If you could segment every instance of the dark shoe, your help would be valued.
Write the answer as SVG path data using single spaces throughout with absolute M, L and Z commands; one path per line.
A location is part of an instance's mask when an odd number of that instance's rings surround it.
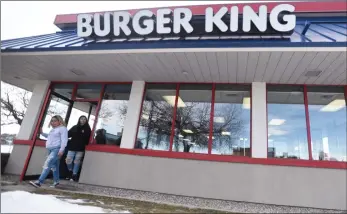
M 35 187 L 37 188 L 41 187 L 41 185 L 39 181 L 35 181 L 35 182 L 30 181 L 29 183 Z
M 72 178 L 72 171 L 68 171 L 67 175 L 66 180 L 71 180 Z
M 77 182 L 77 175 L 72 175 L 72 180 L 75 182 Z

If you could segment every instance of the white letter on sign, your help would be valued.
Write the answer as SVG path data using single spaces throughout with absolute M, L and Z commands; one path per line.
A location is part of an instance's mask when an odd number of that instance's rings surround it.
M 230 30 L 231 32 L 235 32 L 238 31 L 238 8 L 237 6 L 233 6 L 232 8 L 231 6 L 230 13 Z
M 205 31 L 208 32 L 212 32 L 213 30 L 213 24 L 215 24 L 222 32 L 226 32 L 228 30 L 228 26 L 220 19 L 227 13 L 228 10 L 227 7 L 222 7 L 213 17 L 213 8 L 210 7 L 206 9 L 205 13 Z
M 174 15 L 173 32 L 176 34 L 180 33 L 181 29 L 181 25 L 184 28 L 187 33 L 191 33 L 193 31 L 193 27 L 191 26 L 190 21 L 192 17 L 192 13 L 190 9 L 184 8 L 176 8 L 174 11 Z M 181 16 L 183 13 L 184 17 L 182 19 Z
M 92 15 L 88 14 L 79 14 L 77 18 L 77 33 L 78 37 L 87 37 L 91 35 L 92 33 L 92 28 L 91 23 L 92 19 Z
M 132 22 L 133 27 L 136 33 L 140 34 L 141 35 L 147 35 L 153 32 L 154 28 L 153 14 L 154 13 L 149 10 L 144 10 L 137 12 L 134 16 Z M 148 17 L 149 19 L 143 21 L 144 28 L 141 27 L 139 22 L 142 17 Z
M 113 29 L 115 37 L 120 35 L 120 30 L 122 30 L 126 36 L 129 36 L 131 34 L 131 30 L 129 29 L 128 24 L 130 20 L 130 15 L 128 12 L 120 11 L 118 12 L 114 12 L 113 17 Z M 122 16 L 122 22 L 120 19 Z
M 265 32 L 267 27 L 267 6 L 263 5 L 259 7 L 259 17 L 250 6 L 245 6 L 243 9 L 243 31 L 248 32 L 251 30 L 251 22 L 253 22 L 256 27 L 262 32 Z
M 101 28 L 102 24 L 101 23 L 101 14 L 94 14 L 94 30 L 96 35 L 102 37 L 109 35 L 110 31 L 110 24 L 111 26 L 110 19 L 110 13 L 105 13 L 103 17 L 103 31 Z
M 171 19 L 169 18 L 164 17 L 173 13 L 172 12 L 170 9 L 158 9 L 157 12 L 157 21 L 156 26 L 158 35 L 159 34 L 167 34 L 171 33 L 171 29 L 170 27 L 166 27 L 163 25 L 170 23 Z
M 296 25 L 296 16 L 294 15 L 285 15 L 284 14 L 283 19 L 286 23 L 287 24 L 283 24 L 279 23 L 278 18 L 279 14 L 284 11 L 294 12 L 295 8 L 293 5 L 286 4 L 282 4 L 273 8 L 273 9 L 270 14 L 270 22 L 272 27 L 276 30 L 282 32 L 290 31 L 294 29 Z

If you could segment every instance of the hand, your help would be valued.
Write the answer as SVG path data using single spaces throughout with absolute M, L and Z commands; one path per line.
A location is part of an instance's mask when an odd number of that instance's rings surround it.
M 59 151 L 58 155 L 60 159 L 62 157 L 64 153 L 61 151 Z

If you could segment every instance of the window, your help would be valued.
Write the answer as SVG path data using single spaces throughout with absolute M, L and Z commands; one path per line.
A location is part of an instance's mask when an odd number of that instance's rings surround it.
M 70 100 L 71 100 L 72 96 L 72 93 L 74 88 L 74 84 L 54 84 L 52 88 L 52 91 Z
M 88 122 L 91 128 L 93 127 L 95 116 L 96 107 L 98 102 L 94 101 L 79 100 L 75 102 L 72 97 L 74 86 L 74 84 L 52 84 L 52 91 L 42 120 L 40 125 L 44 133 L 49 133 L 50 129 L 49 126 L 51 118 L 55 115 L 60 115 L 64 120 L 67 124 L 67 128 L 69 129 L 76 125 L 79 117 L 83 115 L 89 118 Z M 47 140 L 44 136 L 40 135 L 39 138 L 43 140 Z
M 60 94 L 56 95 L 53 94 L 54 92 L 50 95 L 50 98 L 48 106 L 46 109 L 44 116 L 41 122 L 41 127 L 43 132 L 48 134 L 51 128 L 49 128 L 51 118 L 56 115 L 60 115 L 66 121 L 67 119 L 70 102 L 69 100 L 59 95 Z M 44 136 L 40 135 L 39 138 L 45 140 L 47 139 Z
M 280 158 L 303 159 L 309 159 L 308 146 L 306 123 L 304 99 L 303 87 L 279 86 L 267 85 L 267 100 L 268 122 L 268 158 Z
M 217 84 L 215 92 L 214 117 L 213 121 L 212 154 L 247 156 L 251 156 L 250 149 L 250 111 L 251 107 L 250 102 L 250 86 L 222 84 Z
M 89 118 L 88 123 L 91 129 L 93 128 L 94 121 L 90 118 L 91 115 L 95 115 L 95 111 L 97 103 L 98 102 L 74 102 L 73 105 L 73 109 L 72 107 L 71 113 L 68 119 L 67 129 L 69 130 L 75 125 L 78 123 L 78 118 L 79 120 L 80 116 L 85 116 L 88 120 L 88 115 L 90 114 Z
M 94 137 L 96 144 L 103 144 L 120 146 L 124 126 L 124 122 L 126 117 L 128 106 L 128 102 L 130 95 L 131 88 L 131 84 L 120 84 L 118 85 L 108 85 L 106 86 L 98 116 L 95 134 Z
M 210 129 L 210 116 L 211 110 L 212 88 L 212 84 L 181 84 L 180 87 L 178 100 L 177 105 L 177 110 L 175 128 L 175 133 L 173 147 L 173 151 L 179 152 L 202 153 L 208 154 L 208 144 Z M 174 100 L 173 98 L 170 102 L 172 103 Z
M 346 135 L 347 130 L 346 121 L 347 116 L 346 111 L 346 102 L 343 87 L 331 87 L 323 86 L 321 87 L 314 86 L 310 87 L 307 87 L 308 95 L 308 104 L 310 124 L 311 134 L 311 142 L 312 156 L 314 160 L 346 161 L 346 146 L 347 142 Z
M 102 85 L 100 84 L 78 84 L 76 95 L 76 99 L 78 100 L 81 99 L 98 99 L 100 98 L 101 88 L 102 90 Z
M 143 103 L 142 110 L 135 148 L 140 149 L 147 149 L 156 150 L 169 151 L 171 131 L 173 114 L 174 104 L 175 106 L 176 88 L 176 84 L 147 84 L 146 91 Z

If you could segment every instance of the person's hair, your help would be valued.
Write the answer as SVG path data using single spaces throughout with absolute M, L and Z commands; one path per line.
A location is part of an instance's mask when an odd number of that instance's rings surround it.
M 86 120 L 86 124 L 90 125 L 88 123 L 88 118 L 86 116 L 82 115 L 83 116 L 80 116 L 77 122 L 77 125 L 80 126 L 80 120 L 81 118 L 85 118 Z
M 59 121 L 61 125 L 66 126 L 66 124 L 62 117 L 60 115 L 56 115 L 52 117 L 51 120 L 53 119 L 53 118 L 58 120 Z M 49 127 L 51 127 L 51 123 L 49 123 Z

